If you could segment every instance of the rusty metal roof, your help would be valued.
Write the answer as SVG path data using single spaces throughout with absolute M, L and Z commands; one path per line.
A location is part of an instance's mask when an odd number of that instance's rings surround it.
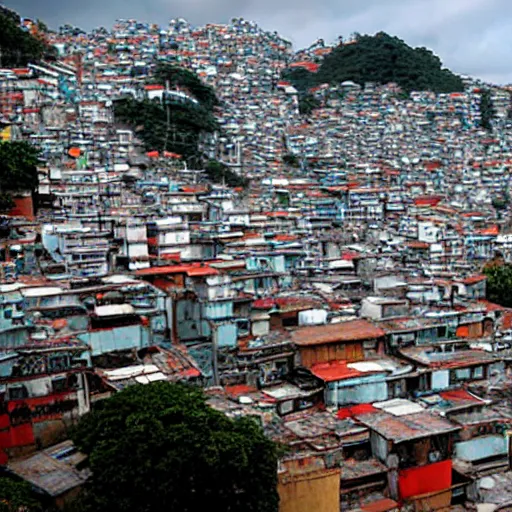
M 398 417 L 384 412 L 358 415 L 356 417 L 357 420 L 386 439 L 396 443 L 427 437 L 450 433 L 459 430 L 459 428 L 447 420 L 427 411 Z
M 296 345 L 303 346 L 311 346 L 324 344 L 350 342 L 353 341 L 361 341 L 383 337 L 386 332 L 365 320 L 355 320 L 341 323 L 316 326 L 310 326 L 297 329 L 292 332 L 292 340 Z
M 73 466 L 73 461 L 62 458 L 61 454 L 72 449 L 72 445 L 68 442 L 69 446 L 63 443 L 61 452 L 55 449 L 62 445 L 59 445 L 37 453 L 30 457 L 20 460 L 13 461 L 8 464 L 8 469 L 12 472 L 53 497 L 60 496 L 68 491 L 84 484 L 87 479 L 87 472 L 79 471 Z

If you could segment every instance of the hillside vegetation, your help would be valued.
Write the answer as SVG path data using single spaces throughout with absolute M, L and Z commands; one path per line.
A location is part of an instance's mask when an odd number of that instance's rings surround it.
M 383 32 L 379 32 L 375 36 L 363 35 L 358 35 L 353 43 L 347 44 L 341 44 L 325 57 L 317 73 L 312 73 L 304 69 L 298 68 L 284 71 L 283 78 L 290 80 L 299 91 L 304 93 L 310 88 L 323 83 L 341 83 L 345 81 L 351 81 L 363 85 L 368 82 L 373 82 L 378 84 L 397 83 L 405 92 L 429 90 L 437 93 L 463 91 L 463 83 L 461 78 L 442 66 L 441 60 L 429 50 L 425 48 L 412 48 L 399 38 L 391 36 Z
M 45 57 L 54 55 L 53 49 L 49 48 L 42 38 L 38 38 L 34 36 L 20 27 L 20 18 L 14 12 L 0 6 L 0 50 L 1 54 L 0 67 L 20 67 L 25 66 L 30 62 L 35 62 Z
M 169 108 L 158 100 L 146 100 L 140 101 L 130 97 L 116 101 L 114 107 L 115 116 L 117 121 L 129 125 L 143 142 L 148 151 L 168 151 L 178 153 L 188 159 L 192 158 L 199 159 L 198 147 L 201 134 L 214 132 L 218 127 L 213 111 L 218 102 L 214 92 L 212 88 L 202 83 L 194 73 L 179 67 L 168 65 L 162 65 L 157 70 L 152 82 L 162 85 L 168 82 L 171 88 L 177 86 L 186 91 L 196 99 L 198 103 L 186 102 L 169 104 Z

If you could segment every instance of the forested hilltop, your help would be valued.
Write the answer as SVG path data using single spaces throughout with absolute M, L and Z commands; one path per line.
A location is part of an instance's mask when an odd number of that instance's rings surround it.
M 354 41 L 349 44 L 343 43 L 336 47 L 322 62 L 316 74 L 302 68 L 287 69 L 283 74 L 283 78 L 289 80 L 302 93 L 310 88 L 323 83 L 340 83 L 346 81 L 352 81 L 361 85 L 371 81 L 378 84 L 397 83 L 405 92 L 429 90 L 437 93 L 463 91 L 463 83 L 461 78 L 442 66 L 441 60 L 427 48 L 413 48 L 397 37 L 393 37 L 383 32 L 373 35 L 357 35 Z
M 51 57 L 55 54 L 54 49 L 49 47 L 44 40 L 44 32 L 47 28 L 42 22 L 35 23 L 31 31 L 24 30 L 20 26 L 20 17 L 14 12 L 0 5 L 0 67 L 18 67 L 25 66 L 30 62 L 36 62 L 44 57 Z

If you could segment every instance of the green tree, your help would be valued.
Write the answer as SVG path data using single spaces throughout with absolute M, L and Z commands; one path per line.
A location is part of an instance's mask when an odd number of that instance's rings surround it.
M 0 193 L 0 213 L 6 213 L 10 211 L 15 205 L 14 201 L 12 197 L 8 192 L 3 192 L 5 193 Z
M 492 122 L 496 114 L 490 90 L 486 89 L 481 92 L 480 109 L 480 126 L 488 131 L 492 131 L 493 127 Z
M 168 83 L 171 88 L 177 86 L 188 91 L 197 102 L 164 100 L 164 105 L 158 101 L 143 100 L 139 101 L 129 97 L 114 102 L 114 111 L 116 120 L 127 124 L 135 130 L 148 151 L 153 150 L 174 152 L 184 156 L 187 160 L 191 158 L 200 159 L 199 149 L 199 142 L 203 133 L 211 133 L 218 130 L 218 123 L 214 115 L 214 108 L 218 101 L 212 88 L 202 83 L 200 79 L 190 71 L 172 65 L 160 65 L 157 69 L 153 82 L 162 85 Z
M 36 22 L 37 26 L 39 31 L 43 33 L 48 33 L 49 31 L 48 26 L 42 21 L 38 19 Z
M 306 69 L 301 67 L 295 68 L 289 68 L 284 70 L 282 74 L 282 79 L 291 83 L 292 83 L 299 93 L 306 93 L 311 86 L 316 83 L 315 75 L 311 72 Z
M 437 93 L 463 91 L 464 85 L 460 77 L 443 67 L 439 58 L 426 48 L 412 48 L 399 38 L 390 36 L 382 31 L 373 36 L 354 34 L 355 43 L 349 44 L 340 44 L 328 55 L 324 59 L 317 73 L 311 73 L 295 70 L 284 70 L 283 79 L 289 79 L 297 89 L 304 90 L 323 83 L 339 84 L 349 80 L 363 85 L 367 82 L 373 82 L 378 84 L 397 83 L 405 92 L 429 90 Z
M 0 190 L 3 192 L 8 191 L 29 190 L 34 191 L 38 185 L 38 177 L 37 166 L 39 162 L 39 150 L 26 141 L 13 141 L 0 143 Z
M 320 107 L 322 102 L 310 93 L 305 93 L 307 94 L 299 95 L 299 110 L 300 114 L 308 116 L 316 109 Z
M 209 180 L 214 183 L 221 184 L 225 183 L 227 185 L 233 187 L 246 187 L 248 184 L 248 180 L 230 169 L 224 164 L 215 160 L 209 160 L 205 167 L 206 175 Z
M 178 86 L 187 89 L 199 102 L 208 107 L 212 107 L 218 105 L 218 100 L 212 88 L 202 82 L 200 78 L 194 73 L 184 68 L 173 65 L 160 63 L 156 69 L 154 78 L 156 82 L 165 85 L 167 81 L 171 87 Z
M 37 61 L 43 58 L 47 52 L 51 52 L 50 48 L 41 40 L 32 36 L 30 33 L 20 28 L 19 23 L 19 18 L 6 10 L 0 10 L 0 46 L 1 56 L 0 67 L 9 67 L 24 66 L 31 62 Z
M 512 265 L 508 264 L 504 264 L 497 262 L 492 262 L 485 266 L 483 271 L 487 278 L 487 299 L 492 302 L 507 307 L 512 307 Z
M 501 197 L 495 197 L 492 199 L 492 203 L 493 207 L 497 210 L 506 210 L 508 207 L 510 203 L 510 194 L 508 189 L 505 189 L 502 193 Z
M 135 385 L 98 404 L 93 412 L 82 419 L 72 436 L 78 448 L 88 454 L 92 473 L 85 499 L 86 505 L 96 512 L 147 512 L 169 510 L 184 512 L 204 510 L 206 506 L 225 511 L 273 512 L 278 510 L 277 479 L 277 449 L 254 420 L 248 418 L 233 420 L 209 407 L 201 390 L 183 385 L 160 382 L 147 385 Z
M 283 156 L 283 163 L 292 167 L 296 168 L 300 167 L 300 163 L 299 159 L 296 155 L 288 153 Z
M 0 477 L 0 512 L 34 512 L 42 510 L 41 504 L 32 496 L 31 486 L 26 482 L 14 480 L 7 477 Z

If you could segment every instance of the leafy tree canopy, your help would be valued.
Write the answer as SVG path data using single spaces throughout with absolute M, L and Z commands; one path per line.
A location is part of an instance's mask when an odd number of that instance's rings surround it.
M 299 166 L 300 168 L 300 163 L 299 159 L 296 155 L 288 153 L 283 156 L 283 162 L 287 165 L 298 168 Z
M 31 486 L 27 482 L 18 481 L 5 477 L 0 477 L 0 512 L 38 512 L 42 510 L 41 504 L 36 500 L 32 496 Z
M 212 88 L 202 82 L 198 76 L 192 72 L 184 68 L 178 66 L 166 64 L 160 64 L 157 68 L 155 74 L 155 81 L 163 85 L 168 82 L 171 87 L 176 86 L 184 87 L 199 101 L 204 105 L 210 107 L 218 105 L 218 100 Z
M 299 91 L 324 83 L 340 83 L 350 80 L 362 85 L 368 82 L 380 84 L 395 83 L 408 92 L 415 90 L 429 90 L 437 93 L 462 91 L 464 87 L 461 78 L 444 68 L 439 58 L 426 48 L 412 48 L 399 38 L 390 36 L 382 31 L 373 36 L 367 35 L 357 35 L 354 43 L 348 44 L 341 44 L 325 57 L 317 73 L 312 73 L 304 69 L 285 70 L 283 78 L 290 80 Z
M 489 131 L 493 130 L 492 121 L 496 114 L 490 91 L 486 89 L 482 91 L 480 103 L 480 116 L 481 114 L 480 125 L 481 127 Z
M 278 510 L 277 481 L 277 449 L 254 420 L 247 418 L 232 420 L 209 407 L 201 390 L 180 384 L 158 383 L 132 386 L 97 405 L 94 411 L 82 419 L 72 436 L 77 447 L 88 454 L 92 473 L 85 500 L 87 507 L 96 512 L 131 512 L 173 510 L 185 512 L 203 510 L 206 506 L 225 511 L 273 512 Z
M 0 37 L 1 67 L 14 67 L 25 66 L 30 62 L 34 62 L 40 60 L 45 56 L 54 54 L 54 51 L 47 46 L 43 40 L 35 37 L 28 32 L 19 27 L 20 18 L 14 13 L 5 8 L 0 10 Z
M 166 105 L 156 101 L 145 100 L 139 101 L 132 98 L 126 98 L 115 102 L 114 111 L 117 120 L 127 124 L 135 130 L 138 136 L 143 142 L 147 150 L 170 151 L 180 154 L 186 158 L 199 157 L 198 149 L 201 133 L 212 133 L 218 129 L 218 124 L 213 112 L 213 108 L 218 102 L 213 89 L 205 84 L 193 73 L 187 70 L 174 66 L 163 64 L 157 68 L 153 82 L 165 85 L 167 81 L 171 87 L 178 86 L 187 90 L 197 100 L 198 104 L 187 102 L 170 104 L 167 109 Z
M 35 190 L 38 184 L 38 179 L 37 166 L 39 162 L 39 151 L 27 141 L 0 142 L 0 188 L 3 192 L 7 191 L 28 190 Z
M 314 109 L 321 107 L 321 102 L 315 97 L 312 94 L 306 93 L 304 94 L 299 94 L 299 112 L 303 115 L 310 116 Z
M 498 261 L 493 261 L 484 267 L 483 271 L 487 278 L 487 299 L 492 302 L 507 307 L 512 307 L 512 265 L 503 263 Z
M 0 193 L 0 213 L 6 213 L 10 212 L 15 205 L 15 203 L 11 195 L 7 192 L 3 193 Z
M 211 182 L 219 184 L 225 184 L 232 187 L 246 187 L 248 184 L 248 180 L 230 169 L 224 164 L 215 160 L 209 160 L 205 167 L 206 175 Z

